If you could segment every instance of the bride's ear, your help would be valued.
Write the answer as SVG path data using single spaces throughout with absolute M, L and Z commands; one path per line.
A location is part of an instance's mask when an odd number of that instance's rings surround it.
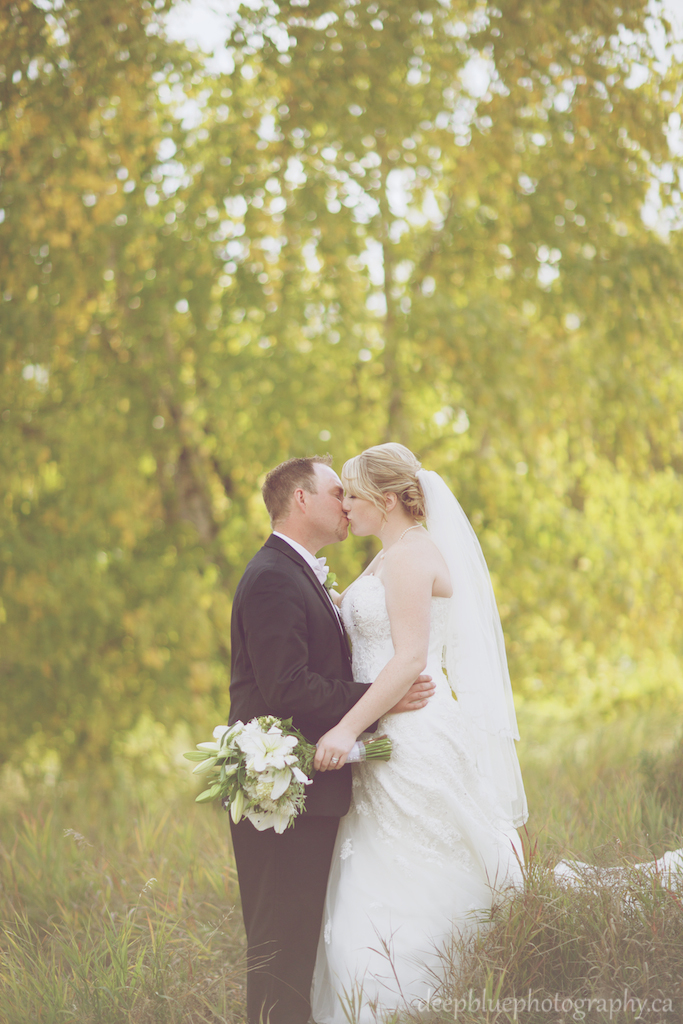
M 388 515 L 396 506 L 398 502 L 398 496 L 393 492 L 388 492 L 384 494 L 385 504 L 385 511 Z

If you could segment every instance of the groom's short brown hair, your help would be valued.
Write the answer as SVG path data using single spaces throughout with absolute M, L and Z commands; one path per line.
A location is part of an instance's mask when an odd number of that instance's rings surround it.
M 318 493 L 314 465 L 318 463 L 330 466 L 333 460 L 329 454 L 324 456 L 315 456 L 304 458 L 292 458 L 279 465 L 268 473 L 262 487 L 262 494 L 272 525 L 285 518 L 289 511 L 293 494 L 296 489 L 301 487 L 310 493 Z

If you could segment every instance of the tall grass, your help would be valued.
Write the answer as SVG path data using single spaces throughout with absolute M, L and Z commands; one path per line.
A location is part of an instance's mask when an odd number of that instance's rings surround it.
M 140 807 L 119 808 L 113 814 L 80 801 L 65 807 L 50 807 L 46 801 L 3 821 L 0 843 L 0 1021 L 4 1024 L 62 1023 L 105 1024 L 164 1022 L 240 1024 L 244 1016 L 243 943 L 236 876 L 230 853 L 226 815 L 193 806 L 189 795 L 186 803 L 151 812 Z
M 146 806 L 120 797 L 113 803 L 95 793 L 45 795 L 4 813 L 0 822 L 0 1024 L 242 1024 L 244 1020 L 244 945 L 238 891 L 225 814 L 215 807 L 195 807 L 189 790 L 166 803 L 148 798 Z M 507 1023 L 514 1020 L 516 998 L 518 1019 L 529 1023 L 646 1021 L 679 1024 L 683 1019 L 683 885 L 655 875 L 645 878 L 632 870 L 611 885 L 589 873 L 583 886 L 569 888 L 556 882 L 551 869 L 559 860 L 575 856 L 596 865 L 630 865 L 683 845 L 683 751 L 670 716 L 619 722 L 594 730 L 526 721 L 521 755 L 532 815 L 526 833 L 528 856 L 526 890 L 499 903 L 474 939 L 454 947 L 449 963 L 450 983 L 413 1020 Z M 648 1008 L 615 1006 L 626 994 L 648 1002 Z M 530 1010 L 519 1002 L 531 992 L 538 1005 Z M 658 998 L 660 1013 L 651 1011 Z
M 679 1024 L 683 1019 L 683 874 L 673 877 L 659 870 L 644 872 L 636 866 L 683 846 L 683 744 L 676 716 L 659 714 L 623 720 L 589 730 L 575 725 L 548 730 L 547 723 L 527 723 L 522 756 L 531 815 L 525 834 L 526 858 L 524 890 L 499 901 L 475 938 L 454 944 L 449 960 L 450 983 L 438 991 L 429 1019 L 477 1024 L 520 1020 L 528 1024 L 651 1022 L 655 1024 Z M 553 868 L 564 859 L 588 862 L 592 867 L 579 869 L 580 883 L 569 886 L 556 878 Z
M 654 874 L 646 879 L 631 866 L 611 881 L 593 870 L 584 873 L 580 887 L 558 885 L 548 863 L 536 858 L 536 850 L 529 867 L 526 890 L 494 908 L 489 929 L 483 928 L 475 941 L 455 947 L 451 962 L 451 982 L 445 988 L 436 1019 L 445 1022 L 455 1018 L 469 1024 L 485 1021 L 513 1021 L 515 1005 L 520 1019 L 529 1024 L 581 1021 L 596 1024 L 608 1021 L 624 1024 L 638 1020 L 677 1024 L 683 1019 L 683 879 Z
M 649 859 L 682 844 L 683 818 L 683 734 L 681 706 L 663 708 L 648 714 L 626 713 L 613 722 L 591 724 L 579 721 L 551 722 L 531 719 L 519 722 L 522 735 L 520 753 L 530 812 L 528 831 L 537 838 L 540 853 L 554 862 L 568 855 L 600 865 L 616 864 L 622 855 L 636 861 Z

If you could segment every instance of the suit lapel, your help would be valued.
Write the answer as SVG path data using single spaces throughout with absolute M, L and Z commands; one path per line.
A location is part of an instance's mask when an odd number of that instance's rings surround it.
M 340 617 L 335 610 L 331 600 L 327 595 L 325 587 L 318 579 L 311 567 L 304 563 L 302 567 L 305 573 L 314 585 L 316 592 L 323 603 L 326 610 L 332 617 L 341 635 L 345 635 L 343 629 Z
M 278 537 L 271 535 L 266 542 L 265 546 L 274 547 L 286 555 L 302 570 L 313 586 L 315 591 L 327 612 L 332 618 L 340 635 L 344 641 L 344 648 L 348 653 L 348 640 L 340 618 L 332 604 L 331 600 L 328 596 L 324 587 L 320 582 L 313 570 L 301 555 L 285 541 Z

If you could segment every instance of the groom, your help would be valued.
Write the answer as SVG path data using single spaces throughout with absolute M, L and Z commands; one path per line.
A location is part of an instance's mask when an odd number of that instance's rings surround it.
M 339 614 L 324 586 L 328 568 L 315 555 L 322 546 L 345 540 L 349 523 L 342 509 L 343 487 L 328 458 L 293 458 L 270 471 L 263 485 L 263 495 L 274 531 L 248 565 L 236 591 L 232 615 L 231 724 L 267 714 L 289 719 L 313 743 L 335 725 L 367 690 L 365 684 L 353 681 L 349 650 Z M 350 809 L 351 769 L 346 765 L 340 770 L 318 773 L 307 790 L 306 809 L 283 834 L 257 830 L 246 818 L 231 827 L 247 940 L 247 1011 L 249 1024 L 307 1024 L 310 1013 L 310 991 L 328 876 L 339 820 Z M 421 676 L 391 712 L 415 710 L 424 706 L 434 689 L 429 677 Z

